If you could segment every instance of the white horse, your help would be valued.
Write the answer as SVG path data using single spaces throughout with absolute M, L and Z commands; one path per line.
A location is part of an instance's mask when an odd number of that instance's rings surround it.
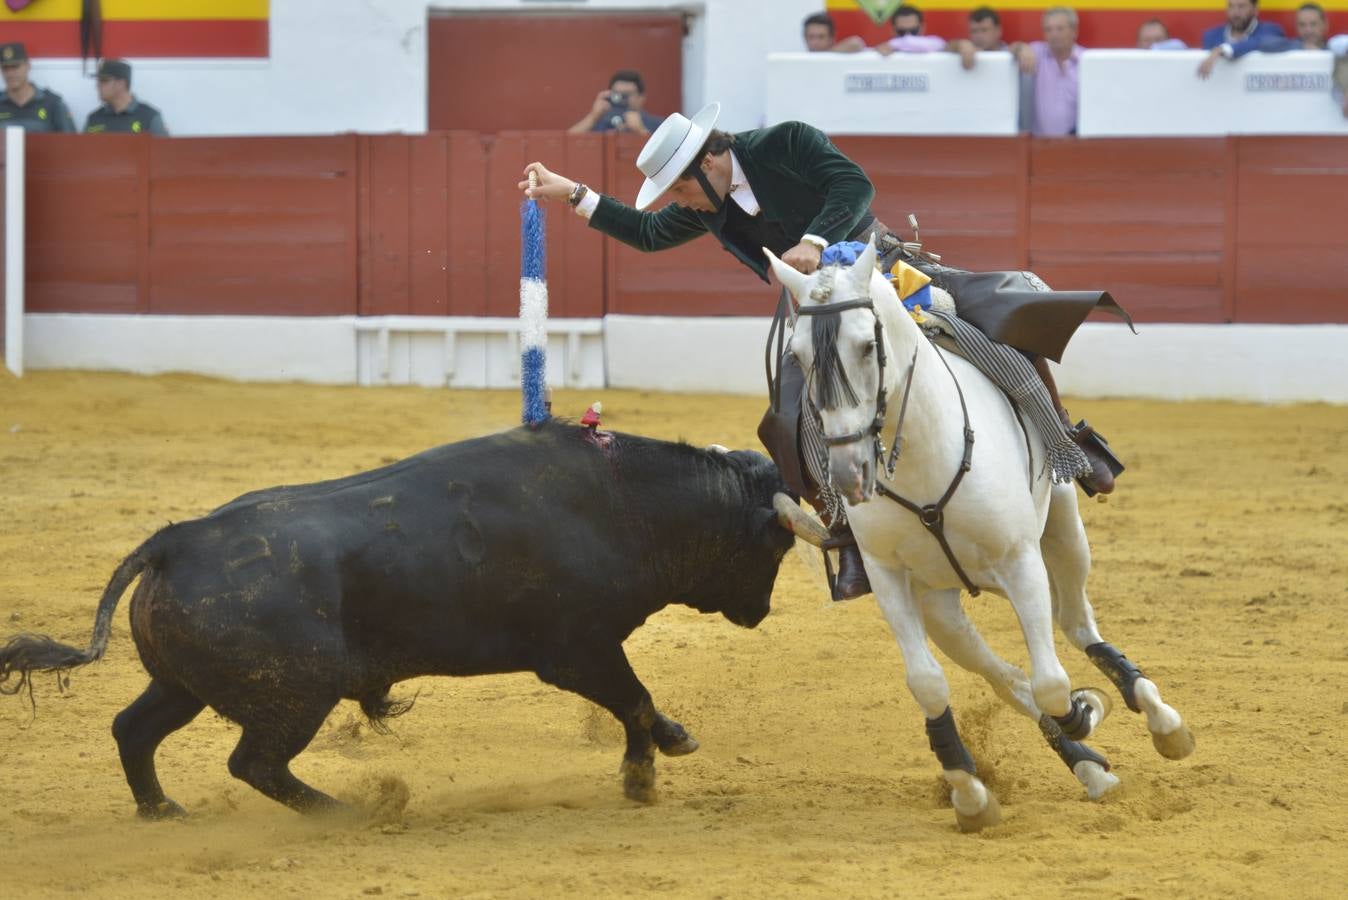
M 1100 635 L 1084 588 L 1091 560 L 1073 483 L 1052 484 L 1045 466 L 1042 440 L 1032 425 L 1023 425 L 1007 396 L 965 359 L 938 349 L 922 332 L 877 267 L 874 241 L 853 267 L 830 266 L 805 276 L 767 252 L 774 273 L 794 298 L 799 316 L 789 346 L 801 365 L 829 447 L 829 481 L 842 496 L 876 597 L 902 651 L 910 690 L 926 716 L 929 741 L 940 762 L 960 828 L 975 831 L 1000 820 L 998 801 L 979 778 L 950 713 L 948 684 L 927 638 L 958 664 L 983 676 L 1008 704 L 1038 722 L 1049 743 L 1095 800 L 1119 784 L 1104 757 L 1081 743 L 1110 709 L 1105 694 L 1089 689 L 1073 692 L 1054 648 L 1053 623 L 1112 680 L 1131 709 L 1144 714 L 1158 752 L 1175 760 L 1192 753 L 1194 739 L 1178 713 L 1163 702 L 1157 686 Z M 963 613 L 960 586 L 1004 595 L 1017 614 L 1028 650 L 1030 676 L 995 655 Z M 829 536 L 822 526 L 794 503 L 781 503 L 779 512 L 802 537 L 818 545 Z M 920 515 L 891 499 L 893 494 L 927 510 Z M 894 461 L 887 450 L 897 441 L 902 452 Z

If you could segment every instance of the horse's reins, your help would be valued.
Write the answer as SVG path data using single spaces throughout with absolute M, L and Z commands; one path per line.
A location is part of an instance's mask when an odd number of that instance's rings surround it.
M 795 311 L 798 316 L 830 315 L 853 309 L 869 309 L 875 321 L 875 341 L 878 369 L 878 381 L 875 416 L 869 425 L 842 435 L 821 435 L 826 447 L 840 446 L 872 438 L 876 465 L 884 470 L 888 477 L 892 477 L 900 454 L 901 433 L 910 395 L 920 345 L 916 345 L 908 370 L 892 447 L 887 462 L 881 436 L 887 411 L 887 396 L 884 384 L 884 374 L 887 360 L 884 352 L 883 325 L 871 299 L 867 297 L 810 307 L 798 306 Z M 959 563 L 945 536 L 943 511 L 971 466 L 974 432 L 971 425 L 966 401 L 959 381 L 937 344 L 930 342 L 955 384 L 963 417 L 964 447 L 961 463 L 945 492 L 937 502 L 923 506 L 915 504 L 886 487 L 877 476 L 875 486 L 877 492 L 915 514 L 937 541 L 948 561 L 970 595 L 977 596 L 981 593 Z

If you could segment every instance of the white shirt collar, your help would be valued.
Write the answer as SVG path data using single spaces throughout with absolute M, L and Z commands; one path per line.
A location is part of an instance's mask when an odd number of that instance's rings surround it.
M 760 214 L 761 208 L 732 149 L 728 151 L 730 155 L 732 170 L 729 197 L 746 213 L 751 216 Z

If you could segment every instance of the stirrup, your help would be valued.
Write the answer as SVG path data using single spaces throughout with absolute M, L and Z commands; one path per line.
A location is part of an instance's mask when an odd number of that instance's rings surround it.
M 1069 430 L 1070 437 L 1086 452 L 1088 459 L 1094 454 L 1103 462 L 1113 478 L 1117 478 L 1125 469 L 1124 465 L 1111 449 L 1106 438 L 1092 427 L 1087 420 L 1083 419 Z M 1095 496 L 1098 492 L 1088 484 L 1084 476 L 1076 479 L 1087 497 Z

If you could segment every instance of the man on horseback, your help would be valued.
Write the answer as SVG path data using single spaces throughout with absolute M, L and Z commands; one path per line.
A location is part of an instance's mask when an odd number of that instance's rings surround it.
M 901 239 L 876 219 L 869 207 L 875 189 L 863 170 L 813 127 L 798 121 L 732 134 L 714 128 L 721 107 L 714 102 L 689 119 L 677 113 L 668 117 L 647 141 L 636 163 L 646 178 L 632 207 L 549 170 L 537 162 L 528 165 L 519 186 L 531 198 L 567 200 L 595 229 L 647 253 L 671 248 L 708 233 L 766 282 L 769 268 L 760 248 L 767 247 L 795 270 L 808 274 L 820 267 L 825 249 L 840 242 L 876 239 L 884 271 L 902 257 L 955 295 L 958 311 L 954 341 L 1038 426 L 1050 451 L 1050 469 L 1055 482 L 1075 477 L 1088 493 L 1110 493 L 1118 465 L 1089 426 L 1071 427 L 1044 355 L 1057 359 L 1070 334 L 1100 298 L 1100 294 L 1051 292 L 1029 273 L 968 273 L 918 260 L 904 250 Z M 769 407 L 758 433 L 788 484 L 826 518 L 841 562 L 833 599 L 850 599 L 871 591 L 859 552 L 851 536 L 843 504 L 828 484 L 818 413 L 810 406 L 800 365 L 783 356 Z M 1032 316 L 1016 314 L 1032 307 L 1034 299 L 1052 300 L 1046 336 L 1033 334 Z M 1029 338 L 1010 346 L 999 342 L 1001 332 Z M 783 290 L 776 314 L 790 315 L 789 298 Z M 657 212 L 644 211 L 662 197 L 669 202 Z M 527 178 L 531 172 L 538 176 L 538 186 L 530 190 Z M 975 316 L 966 316 L 964 298 Z

